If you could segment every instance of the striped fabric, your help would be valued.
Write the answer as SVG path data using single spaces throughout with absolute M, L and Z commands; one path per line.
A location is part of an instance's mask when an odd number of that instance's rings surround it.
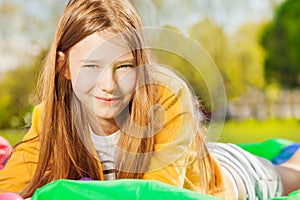
M 278 196 L 282 196 L 283 192 L 282 184 L 279 176 L 276 171 L 272 165 L 269 161 L 262 158 L 257 157 L 244 150 L 238 146 L 233 144 L 215 143 L 208 143 L 209 148 L 211 153 L 218 159 L 225 174 L 227 174 L 234 185 L 234 188 L 239 190 L 238 199 L 245 197 L 250 200 L 266 200 Z M 242 194 L 244 190 L 244 194 Z
M 117 145 L 120 135 L 120 131 L 118 131 L 108 136 L 99 136 L 95 134 L 91 131 L 91 138 L 95 146 L 95 148 L 98 154 L 101 161 L 104 176 L 105 180 L 112 180 L 116 179 L 116 173 L 114 157 L 115 157 L 115 153 Z

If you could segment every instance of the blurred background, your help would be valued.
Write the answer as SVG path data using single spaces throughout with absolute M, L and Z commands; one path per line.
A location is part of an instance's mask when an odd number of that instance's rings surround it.
M 152 27 L 162 27 L 177 31 L 191 38 L 203 46 L 218 68 L 222 76 L 227 96 L 226 119 L 219 141 L 223 142 L 242 143 L 260 142 L 272 138 L 282 138 L 300 142 L 300 89 L 300 0 L 142 0 L 131 0 L 141 16 L 145 26 Z M 19 142 L 30 125 L 31 112 L 34 105 L 35 87 L 37 76 L 43 60 L 52 41 L 59 18 L 67 1 L 57 0 L 0 0 L 0 135 L 8 139 L 12 145 Z M 185 74 L 205 108 L 209 116 L 210 106 L 206 96 L 204 83 L 201 78 L 193 76 L 193 72 Z M 188 64 L 184 59 L 167 54 L 162 57 L 179 70 L 184 70 Z

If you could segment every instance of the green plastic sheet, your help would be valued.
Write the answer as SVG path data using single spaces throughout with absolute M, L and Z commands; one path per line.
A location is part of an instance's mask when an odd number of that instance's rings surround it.
M 272 200 L 299 200 L 300 198 L 300 190 L 295 190 L 297 191 L 292 192 L 287 196 L 272 198 Z
M 36 190 L 36 191 L 32 197 L 32 200 L 49 200 L 53 199 L 58 200 L 65 200 L 70 199 L 75 200 L 79 199 L 92 200 L 116 200 L 164 200 L 168 199 L 177 200 L 217 200 L 218 198 L 198 193 L 185 189 L 180 188 L 166 184 L 156 181 L 141 180 L 133 179 L 124 179 L 108 181 L 82 181 L 66 180 L 62 179 L 50 183 Z
M 108 181 L 85 181 L 67 180 L 61 179 L 48 184 L 36 190 L 31 200 L 50 200 L 54 199 L 59 200 L 64 200 L 69 199 L 76 200 L 78 199 L 95 200 L 99 199 L 104 200 L 116 200 L 114 199 L 123 200 L 164 200 L 168 199 L 177 200 L 217 200 L 218 198 L 198 193 L 166 184 L 157 181 L 153 181 L 132 179 L 124 179 Z M 260 143 L 239 144 L 242 148 L 251 153 L 265 158 L 271 160 L 284 148 L 289 145 L 293 144 L 293 142 L 289 140 L 278 138 L 273 138 Z M 271 200 L 300 200 L 300 190 L 296 190 L 287 196 L 272 198 Z
M 255 155 L 263 157 L 271 161 L 272 161 L 272 159 L 280 153 L 285 147 L 294 143 L 292 141 L 280 138 L 272 138 L 260 143 L 252 143 L 238 144 L 240 147 L 249 152 Z

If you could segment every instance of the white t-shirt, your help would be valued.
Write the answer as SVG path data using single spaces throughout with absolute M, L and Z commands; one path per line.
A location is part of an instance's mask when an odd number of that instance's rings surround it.
M 112 180 L 116 179 L 115 158 L 114 160 L 118 141 L 120 136 L 120 131 L 118 131 L 108 136 L 101 136 L 97 135 L 91 131 L 91 138 L 94 144 L 96 150 L 99 156 L 102 166 L 104 176 L 105 180 Z

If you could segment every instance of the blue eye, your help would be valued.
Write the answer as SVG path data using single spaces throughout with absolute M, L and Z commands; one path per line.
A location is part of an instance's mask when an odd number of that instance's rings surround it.
M 119 69 L 123 69 L 132 68 L 133 66 L 134 65 L 126 64 L 125 65 L 121 65 L 116 68 Z
M 96 65 L 85 65 L 82 67 L 86 68 L 90 68 L 95 69 L 93 68 L 98 68 L 98 66 Z

